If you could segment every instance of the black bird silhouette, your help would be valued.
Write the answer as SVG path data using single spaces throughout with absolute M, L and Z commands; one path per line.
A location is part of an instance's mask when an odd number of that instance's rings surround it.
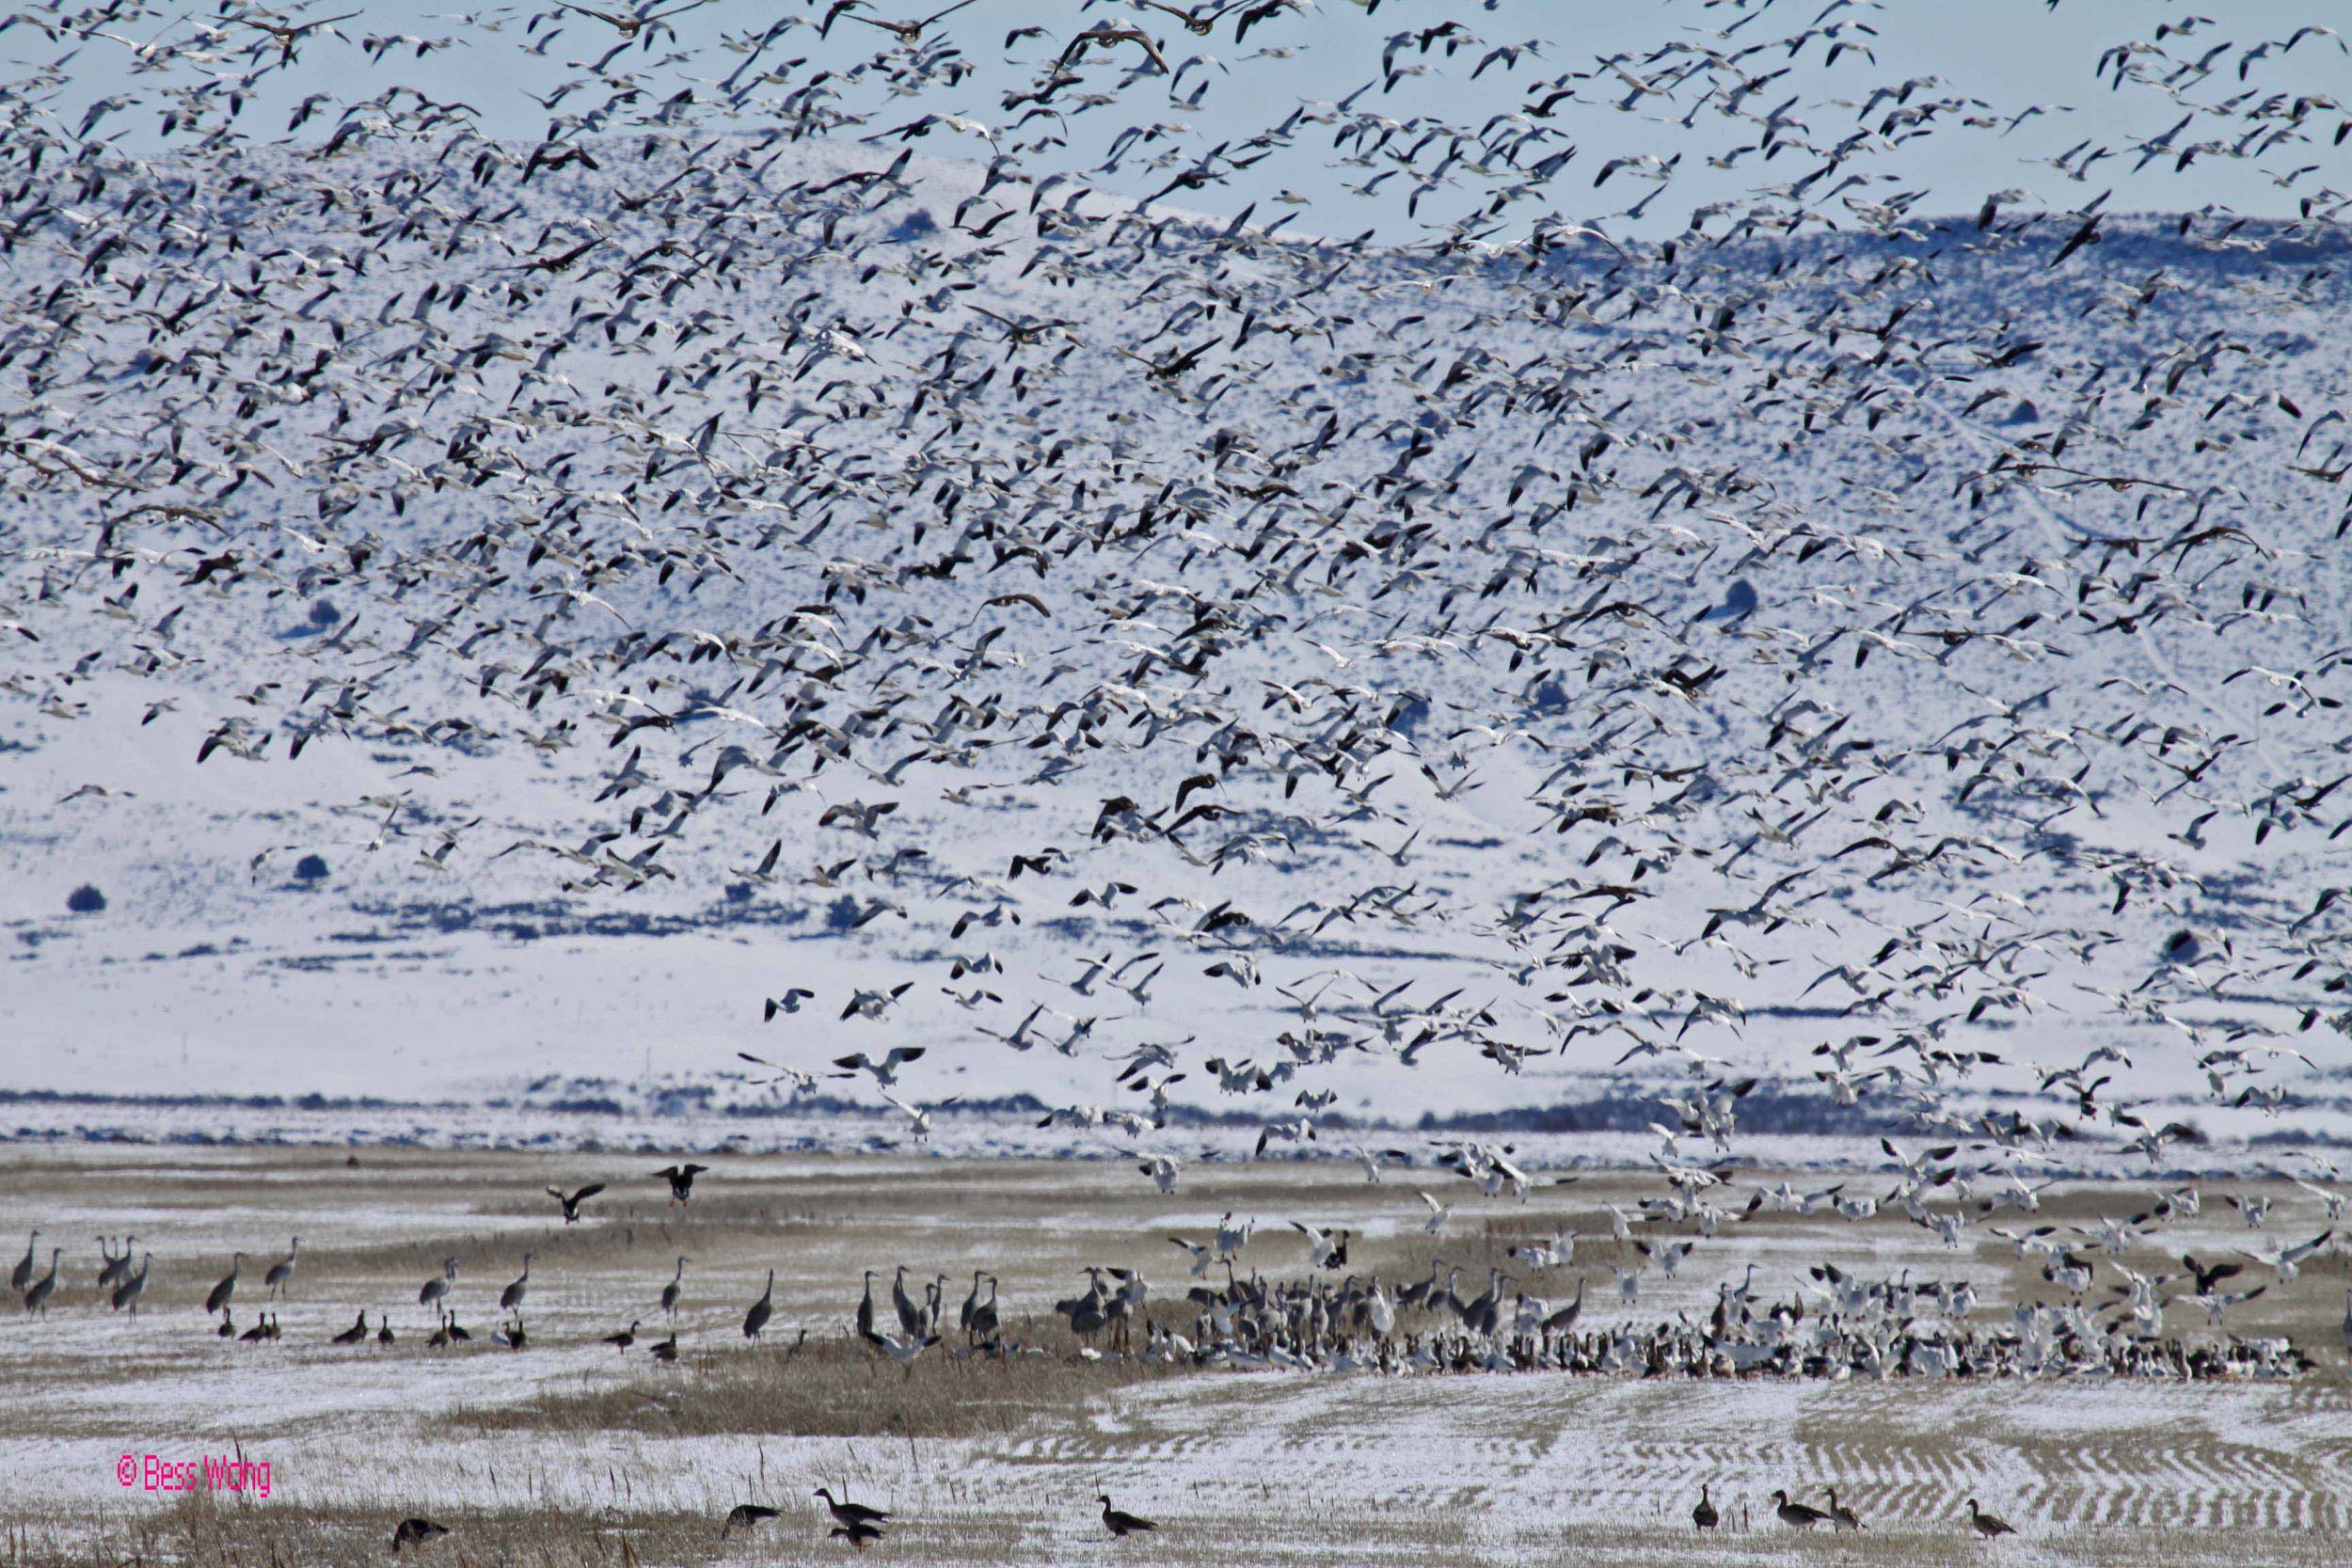
M 1114 1538 L 1122 1538 L 1132 1533 L 1154 1531 L 1157 1528 L 1155 1522 L 1115 1509 L 1108 1495 L 1100 1495 L 1098 1500 L 1102 1506 L 1104 1523 Z
M 710 1168 L 697 1164 L 675 1164 L 653 1173 L 668 1180 L 673 1205 L 685 1203 L 691 1200 L 692 1185 L 696 1176 Z
M 766 1506 L 746 1502 L 736 1505 L 727 1515 L 723 1527 L 722 1540 L 725 1540 L 737 1527 L 750 1531 L 762 1521 L 779 1516 L 779 1510 Z
M 451 1533 L 449 1528 L 421 1516 L 413 1516 L 403 1520 L 397 1525 L 392 1539 L 393 1553 L 396 1557 L 404 1546 L 421 1548 L 437 1537 Z
M 564 1223 L 568 1227 L 579 1220 L 579 1206 L 587 1199 L 606 1190 L 606 1184 L 600 1181 L 585 1184 L 568 1196 L 560 1189 L 551 1186 L 545 1189 L 550 1196 L 556 1197 L 562 1207 Z

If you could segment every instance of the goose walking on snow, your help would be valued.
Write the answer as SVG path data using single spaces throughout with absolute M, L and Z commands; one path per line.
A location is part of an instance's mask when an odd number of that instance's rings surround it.
M 1992 1540 L 2001 1535 L 2016 1533 L 2014 1528 L 1997 1516 L 1984 1512 L 1979 1507 L 1978 1500 L 1973 1497 L 1967 1499 L 1971 1526 L 1983 1539 Z
M 1108 1495 L 1100 1495 L 1097 1499 L 1102 1506 L 1104 1524 L 1114 1538 L 1122 1538 L 1132 1533 L 1150 1532 L 1156 1530 L 1155 1522 L 1115 1509 Z

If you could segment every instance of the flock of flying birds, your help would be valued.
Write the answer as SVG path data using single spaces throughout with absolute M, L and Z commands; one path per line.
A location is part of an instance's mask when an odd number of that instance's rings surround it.
M 1744 1100 L 1768 1082 L 1931 1144 L 1893 1160 L 1900 1207 L 1953 1246 L 2077 1148 L 2145 1157 L 2305 1104 L 2352 1022 L 2343 536 L 2352 420 L 2342 368 L 2345 105 L 2282 74 L 2345 49 L 2323 25 L 2267 40 L 2183 11 L 2084 64 L 2084 89 L 2148 112 L 2147 133 L 2043 158 L 2065 206 L 2008 187 L 1938 218 L 1901 172 L 1931 136 L 2010 169 L 2066 105 L 1998 103 L 1934 75 L 1883 80 L 1876 7 L 1706 0 L 1649 49 L 1577 63 L 1569 41 L 1480 37 L 1478 8 L 1391 0 L 1086 1 L 983 37 L 966 5 L 908 18 L 875 0 L 787 0 L 746 32 L 723 8 L 504 8 L 354 39 L 358 11 L 35 2 L 0 20 L 24 74 L 0 87 L 1 698 L 34 747 L 87 725 L 186 746 L 198 770 L 283 768 L 313 746 L 382 761 L 383 785 L 253 859 L 252 875 L 361 824 L 364 859 L 422 880 L 548 874 L 577 900 L 765 898 L 828 908 L 837 949 L 782 944 L 775 994 L 744 1000 L 790 1048 L 751 1055 L 797 1090 L 847 1072 L 929 1135 L 933 1070 L 1041 1050 L 1104 1067 L 1104 1102 L 1052 1107 L 1046 1121 L 1113 1140 L 1172 1190 L 1171 1089 L 1261 1108 L 1258 1152 L 1309 1151 L 1360 1078 L 1628 1070 L 1655 1094 L 1656 1230 L 1713 1233 Z M 2137 178 L 2226 164 L 2278 186 L 2281 215 L 2122 214 L 2090 177 L 2103 163 Z M 530 136 L 435 86 L 439 62 L 502 53 L 555 84 Z M 1390 26 L 1375 75 L 1331 102 L 1252 92 L 1343 29 Z M 1649 145 L 1713 138 L 1707 156 L 1581 153 L 1569 116 L 1612 116 Z M 1327 169 L 1381 222 L 1351 239 L 1308 233 L 1327 177 L 1279 171 Z M 41 811 L 64 833 L 143 808 L 95 779 Z M 1411 106 L 1443 78 L 1473 80 L 1482 124 Z M 796 956 L 837 950 L 898 973 L 870 985 Z M 1745 191 L 1665 218 L 1689 178 Z M 358 64 L 416 78 L 346 102 Z M 2334 1168 L 2313 1154 L 2297 1169 L 2337 1208 Z

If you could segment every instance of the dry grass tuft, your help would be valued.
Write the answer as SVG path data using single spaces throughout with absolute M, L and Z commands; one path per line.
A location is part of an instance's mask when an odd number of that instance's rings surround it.
M 1074 1344 L 1003 1361 L 978 1354 L 959 1362 L 934 1351 L 907 1368 L 898 1366 L 845 1338 L 809 1341 L 796 1351 L 692 1355 L 669 1368 L 645 1360 L 630 1382 L 587 1389 L 546 1393 L 515 1406 L 468 1407 L 453 1414 L 453 1424 L 483 1432 L 589 1433 L 619 1429 L 667 1436 L 787 1433 L 809 1436 L 961 1438 L 1012 1433 L 1040 1416 L 1060 1416 L 1097 1405 L 1117 1389 L 1183 1375 L 1214 1375 L 1129 1359 L 1089 1361 L 1074 1355 Z

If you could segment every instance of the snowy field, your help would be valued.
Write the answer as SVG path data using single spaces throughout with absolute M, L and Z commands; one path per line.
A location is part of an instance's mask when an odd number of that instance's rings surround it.
M 1957 1253 L 1899 1219 L 1854 1224 L 1771 1215 L 1748 1222 L 1674 1279 L 1647 1278 L 1636 1308 L 1615 1300 L 1609 1205 L 1634 1203 L 1640 1178 L 1593 1172 L 1516 1200 L 1438 1186 L 1456 1210 L 1436 1237 L 1397 1209 L 1442 1173 L 1396 1171 L 1379 1187 L 1328 1165 L 1203 1170 L 1165 1198 L 1109 1166 L 996 1160 L 719 1157 L 678 1210 L 644 1157 L 70 1148 L 10 1151 L 0 1224 L 69 1243 L 68 1278 L 47 1318 L 0 1323 L 0 1362 L 12 1393 L 0 1441 L 18 1561 L 375 1560 L 399 1518 L 422 1513 L 455 1532 L 431 1550 L 453 1560 L 535 1560 L 735 1562 L 830 1560 L 818 1484 L 896 1512 L 888 1556 L 921 1562 L 1465 1561 L 1528 1564 L 1680 1561 L 2328 1562 L 2342 1560 L 2352 1413 L 2335 1324 L 2347 1274 L 2332 1249 L 2230 1319 L 2234 1334 L 2293 1336 L 2321 1365 L 2282 1382 L 1715 1382 L 1506 1373 L 1407 1377 L 1167 1370 L 1112 1358 L 1086 1361 L 1046 1309 L 1092 1263 L 1145 1269 L 1158 1322 L 1190 1328 L 1184 1257 L 1164 1236 L 1206 1240 L 1224 1214 L 1257 1221 L 1242 1267 L 1295 1278 L 1306 1261 L 1291 1219 L 1359 1230 L 1354 1268 L 1404 1281 L 1439 1257 L 1480 1272 L 1515 1242 L 1577 1230 L 1574 1258 L 1528 1285 L 1558 1299 L 1587 1278 L 1597 1323 L 1705 1313 L 1718 1282 L 1756 1262 L 1759 1295 L 1785 1298 L 1824 1262 L 1874 1277 L 1970 1281 L 1984 1323 L 2056 1292 L 1993 1236 Z M 847 1332 L 862 1270 L 904 1264 L 960 1297 L 976 1267 L 1001 1275 L 1007 1335 L 1051 1350 L 1007 1364 L 930 1354 L 904 1370 L 859 1354 Z M 2164 1238 L 2210 1260 L 2325 1226 L 2318 1201 L 2280 1184 L 2204 1186 L 2201 1212 Z M 122 1454 L 269 1460 L 273 1496 L 170 1497 L 116 1484 Z M 136 1319 L 95 1305 L 93 1234 L 131 1232 L 159 1256 Z M 252 1345 L 215 1338 L 199 1304 L 233 1248 L 251 1255 L 230 1315 L 276 1310 L 284 1338 Z M 1860 1542 L 1798 1538 L 1771 1515 L 1776 1487 L 1818 1501 L 1831 1484 L 1868 1527 Z M 451 1301 L 474 1340 L 433 1351 L 416 1289 L 451 1255 L 461 1261 Z M 523 1351 L 491 1343 L 497 1299 L 533 1252 Z M 1152 1538 L 1107 1544 L 1090 1501 L 1101 1491 L 1163 1525 Z M 2074 1184 L 2048 1192 L 2034 1223 L 2083 1223 L 2119 1192 Z M 649 1362 L 644 1348 L 672 1326 L 654 1300 L 685 1255 L 675 1366 Z M 717 1538 L 724 1513 L 746 1499 L 785 1511 L 751 1540 Z M 265 1303 L 258 1274 L 295 1234 L 304 1241 L 282 1303 Z M 612 1180 L 567 1229 L 541 1187 Z M 1969 1496 L 2020 1532 L 1990 1548 L 1966 1530 Z M 1705 1482 L 1730 1528 L 1699 1543 L 1685 1517 Z M 329 1343 L 361 1311 L 395 1328 L 394 1345 Z M 739 1327 L 773 1267 L 775 1317 L 754 1346 Z M 2225 1199 L 2266 1192 L 2277 1205 L 2258 1235 Z M 2207 1338 L 2201 1312 L 2177 1303 L 2166 1332 Z M 621 1352 L 598 1341 L 635 1320 L 641 1338 Z

